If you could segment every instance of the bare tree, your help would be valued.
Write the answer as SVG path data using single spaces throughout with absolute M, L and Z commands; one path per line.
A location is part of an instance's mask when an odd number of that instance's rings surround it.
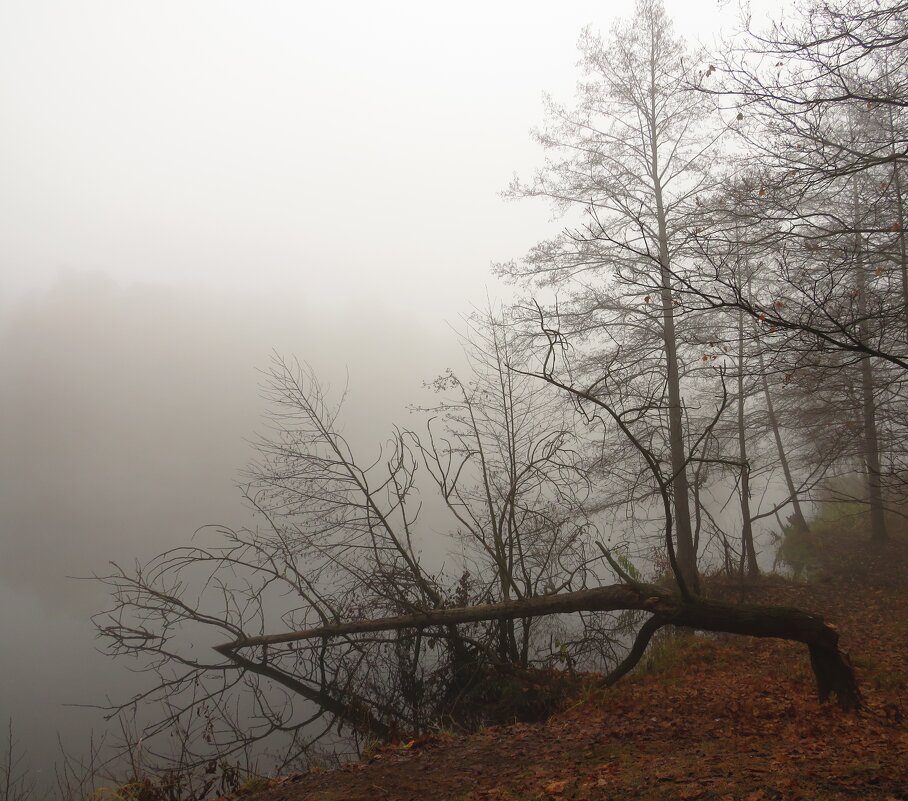
M 908 142 L 904 128 L 863 142 L 860 146 L 826 115 L 845 106 L 890 109 L 896 114 L 908 105 L 908 82 L 905 69 L 908 50 L 908 27 L 905 23 L 905 4 L 897 0 L 866 0 L 859 4 L 843 2 L 809 2 L 797 8 L 794 17 L 774 23 L 767 31 L 754 30 L 746 19 L 744 33 L 721 59 L 719 87 L 707 79 L 702 88 L 729 102 L 731 113 L 758 123 L 745 126 L 750 151 L 771 160 L 781 156 L 796 170 L 804 169 L 812 182 L 845 176 L 904 161 L 908 156 Z
M 462 537 L 465 553 L 476 552 L 473 568 L 477 576 L 498 586 L 485 588 L 481 597 L 505 600 L 530 597 L 586 586 L 592 564 L 601 558 L 589 552 L 589 529 L 583 505 L 592 488 L 584 454 L 585 442 L 564 402 L 551 389 L 516 372 L 512 367 L 530 363 L 529 345 L 503 315 L 490 310 L 470 317 L 463 344 L 471 362 L 468 383 L 449 372 L 433 382 L 441 400 L 429 411 L 443 427 L 441 436 L 430 421 L 425 444 L 419 444 L 426 466 Z M 501 623 L 499 655 L 503 661 L 527 667 L 533 650 L 530 621 L 507 621 Z
M 796 156 L 781 163 L 791 169 L 781 178 L 779 167 L 758 173 L 735 188 L 733 247 L 740 248 L 742 227 L 750 250 L 763 256 L 774 268 L 761 270 L 755 282 L 743 285 L 727 267 L 721 230 L 713 229 L 708 240 L 701 238 L 701 253 L 712 271 L 704 270 L 696 280 L 687 280 L 683 290 L 694 307 L 700 302 L 716 311 L 733 308 L 754 318 L 765 334 L 764 346 L 788 361 L 788 375 L 826 363 L 826 372 L 834 362 L 837 369 L 850 370 L 849 364 L 857 364 L 856 378 L 862 389 L 860 412 L 862 423 L 861 455 L 868 486 L 867 499 L 871 512 L 873 539 L 886 539 L 879 436 L 877 417 L 880 376 L 893 367 L 900 367 L 904 313 L 899 293 L 892 293 L 894 279 L 880 266 L 893 233 L 879 219 L 889 215 L 873 170 L 821 177 L 807 169 L 804 153 L 810 151 L 810 141 Z M 866 113 L 852 107 L 824 108 L 824 128 L 844 128 L 837 140 L 853 142 L 853 150 L 859 149 L 868 122 Z M 789 142 L 777 152 L 795 149 L 797 143 Z
M 855 247 L 850 247 L 848 257 L 816 258 L 830 255 L 829 242 L 850 235 L 873 241 L 873 250 L 901 263 L 902 240 L 900 171 L 908 154 L 908 138 L 900 117 L 908 101 L 908 35 L 901 3 L 870 0 L 857 6 L 845 3 L 807 3 L 792 22 L 777 23 L 767 32 L 747 30 L 737 44 L 702 74 L 697 86 L 724 105 L 751 172 L 758 166 L 749 194 L 738 194 L 739 221 L 748 220 L 748 243 L 773 250 L 775 276 L 749 292 L 729 281 L 720 269 L 704 270 L 693 280 L 678 274 L 679 290 L 690 304 L 714 309 L 739 308 L 770 329 L 791 335 L 791 348 L 838 350 L 856 358 L 867 356 L 905 370 L 908 366 L 904 337 L 892 337 L 891 332 L 904 329 L 906 279 L 899 270 L 900 289 L 876 293 L 873 306 L 860 310 L 851 296 Z M 851 179 L 862 181 L 861 205 L 868 210 L 857 227 L 850 207 L 841 203 Z M 715 230 L 699 242 L 700 254 L 711 263 Z M 879 184 L 880 189 L 872 199 L 865 188 Z M 805 259 L 814 263 L 811 271 L 801 269 Z
M 36 798 L 38 788 L 34 775 L 27 770 L 26 755 L 16 737 L 12 717 L 7 722 L 5 741 L 0 752 L 0 801 L 31 801 Z
M 671 483 L 677 530 L 678 561 L 690 587 L 698 584 L 689 479 L 685 463 L 685 413 L 678 305 L 674 272 L 683 271 L 686 234 L 699 215 L 695 197 L 712 185 L 711 169 L 713 139 L 704 134 L 704 123 L 711 110 L 704 98 L 688 91 L 692 56 L 674 32 L 660 0 L 638 0 L 633 18 L 616 24 L 607 42 L 587 30 L 581 38 L 581 64 L 585 75 L 573 110 L 549 101 L 547 126 L 537 137 L 551 156 L 532 182 L 512 184 L 511 197 L 546 197 L 564 211 L 574 207 L 585 212 L 586 223 L 564 233 L 559 239 L 539 244 L 522 263 L 505 264 L 501 270 L 514 279 L 566 289 L 571 294 L 559 298 L 559 316 L 574 333 L 604 331 L 612 352 L 639 363 L 645 350 L 615 336 L 614 329 L 649 331 L 645 339 L 658 338 L 661 364 L 647 363 L 665 378 L 668 453 L 673 466 Z
M 426 729 L 433 721 L 467 715 L 466 697 L 494 671 L 527 665 L 545 649 L 531 621 L 492 621 L 467 629 L 450 628 L 430 636 L 404 630 L 392 636 L 277 647 L 270 643 L 254 655 L 243 649 L 221 650 L 216 660 L 196 645 L 214 638 L 244 640 L 276 629 L 304 627 L 371 615 L 400 615 L 466 604 L 522 598 L 584 587 L 599 556 L 590 552 L 588 527 L 578 509 L 589 486 L 568 415 L 546 387 L 533 389 L 506 365 L 521 358 L 509 332 L 498 320 L 473 320 L 473 376 L 463 380 L 449 373 L 434 383 L 440 396 L 424 431 L 397 429 L 376 458 L 363 462 L 340 431 L 339 413 L 312 372 L 295 363 L 276 359 L 267 375 L 271 430 L 258 441 L 259 458 L 249 471 L 245 492 L 259 523 L 254 529 L 214 529 L 214 543 L 178 549 L 129 570 L 118 569 L 101 579 L 113 589 L 114 606 L 95 620 L 112 654 L 136 658 L 157 677 L 152 688 L 135 701 L 157 701 L 165 711 L 148 730 L 149 736 L 178 732 L 199 763 L 216 753 L 246 750 L 267 739 L 282 741 L 282 764 L 300 757 L 316 742 L 345 727 L 357 741 Z
M 654 632 L 668 624 L 761 637 L 778 637 L 807 644 L 820 698 L 824 700 L 834 694 L 844 709 L 859 708 L 861 701 L 851 665 L 838 648 L 838 632 L 820 618 L 800 610 L 777 607 L 752 607 L 707 600 L 695 595 L 686 583 L 675 556 L 670 475 L 665 475 L 660 458 L 647 446 L 651 425 L 645 410 L 615 408 L 601 392 L 601 383 L 587 388 L 578 387 L 561 375 L 570 375 L 569 349 L 562 333 L 543 319 L 543 330 L 549 345 L 540 371 L 530 375 L 568 394 L 588 420 L 615 427 L 631 443 L 645 461 L 662 500 L 665 546 L 678 592 L 634 580 L 603 548 L 604 554 L 623 583 L 591 589 L 463 607 L 429 610 L 385 618 L 370 618 L 332 623 L 307 629 L 237 639 L 217 646 L 217 650 L 228 656 L 249 649 L 340 638 L 385 631 L 432 630 L 482 621 L 514 619 L 581 611 L 640 610 L 652 615 L 643 625 L 625 661 L 602 681 L 608 686 L 626 673 L 638 662 Z M 720 402 L 713 420 L 718 421 L 728 396 Z

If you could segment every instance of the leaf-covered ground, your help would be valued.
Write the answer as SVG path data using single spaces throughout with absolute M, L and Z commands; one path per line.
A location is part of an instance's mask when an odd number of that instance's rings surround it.
M 859 715 L 817 703 L 806 648 L 788 643 L 732 637 L 686 636 L 655 649 L 649 669 L 628 677 L 608 691 L 590 693 L 545 723 L 495 727 L 467 737 L 439 735 L 383 748 L 366 760 L 332 771 L 312 771 L 275 780 L 254 801 L 356 801 L 457 799 L 461 801 L 575 801 L 601 799 L 908 799 L 908 541 L 903 538 L 879 548 L 855 548 L 855 542 L 837 544 L 817 580 L 804 586 L 769 577 L 747 591 L 746 601 L 797 605 L 823 614 L 842 631 L 842 644 L 856 666 L 866 707 Z

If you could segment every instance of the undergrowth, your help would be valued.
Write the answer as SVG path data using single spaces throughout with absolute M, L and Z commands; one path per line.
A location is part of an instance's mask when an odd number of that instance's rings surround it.
M 846 501 L 830 498 L 820 502 L 813 517 L 805 530 L 793 522 L 784 527 L 776 556 L 776 565 L 780 564 L 790 569 L 795 579 L 810 581 L 816 579 L 821 569 L 824 545 L 824 540 L 833 537 L 851 538 L 865 540 L 868 527 L 868 512 L 866 504 L 856 501 Z

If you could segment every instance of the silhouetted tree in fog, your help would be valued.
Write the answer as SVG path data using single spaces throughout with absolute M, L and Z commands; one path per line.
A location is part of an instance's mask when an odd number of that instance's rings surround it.
M 678 328 L 684 315 L 677 302 L 674 273 L 686 270 L 685 241 L 700 215 L 695 197 L 712 186 L 713 139 L 705 125 L 712 107 L 704 97 L 688 91 L 691 54 L 676 34 L 660 0 L 639 0 L 633 19 L 618 22 L 606 42 L 587 29 L 580 41 L 582 78 L 576 105 L 569 109 L 549 100 L 547 123 L 537 136 L 549 155 L 545 166 L 530 183 L 513 182 L 511 197 L 546 197 L 564 212 L 576 207 L 587 220 L 556 239 L 538 244 L 522 262 L 502 265 L 502 273 L 527 285 L 556 287 L 560 323 L 574 335 L 582 334 L 603 352 L 599 362 L 628 361 L 664 378 L 665 444 L 673 466 L 671 485 L 677 530 L 678 562 L 689 586 L 697 587 L 698 578 L 686 453 L 685 412 L 683 396 L 685 361 L 680 354 L 686 335 Z M 595 376 L 597 359 L 593 358 L 581 367 Z

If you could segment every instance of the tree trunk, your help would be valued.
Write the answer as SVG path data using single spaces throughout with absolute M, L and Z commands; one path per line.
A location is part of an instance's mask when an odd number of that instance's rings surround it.
M 893 175 L 898 217 L 897 221 L 898 225 L 899 264 L 902 286 L 902 296 L 904 307 L 904 314 L 906 321 L 906 328 L 908 328 L 908 248 L 906 248 L 906 234 L 904 228 L 906 224 L 905 217 L 904 198 L 902 193 L 900 173 L 898 162 L 894 162 L 893 167 Z
M 392 729 L 375 716 L 369 709 L 366 703 L 355 698 L 343 700 L 327 691 L 307 684 L 264 661 L 258 662 L 247 658 L 236 652 L 238 646 L 234 643 L 214 647 L 219 652 L 240 668 L 270 679 L 289 690 L 314 703 L 323 710 L 346 722 L 359 731 L 365 731 L 380 738 L 390 738 Z
M 862 398 L 861 411 L 863 429 L 862 448 L 866 471 L 867 494 L 871 519 L 871 539 L 875 542 L 888 540 L 886 526 L 881 481 L 881 467 L 876 419 L 875 382 L 872 363 L 869 357 L 865 356 L 860 360 L 861 394 Z M 855 240 L 854 255 L 855 265 L 859 336 L 862 341 L 867 341 L 869 334 L 866 317 L 867 313 L 866 294 L 868 290 L 863 255 L 863 244 L 861 240 L 857 184 L 855 179 L 853 183 L 853 195 Z
M 768 421 L 772 430 L 780 462 L 793 507 L 793 518 L 795 526 L 804 532 L 809 532 L 809 527 L 799 502 L 798 493 L 793 480 L 785 450 L 783 444 L 777 418 L 775 414 L 765 370 L 762 350 L 759 354 L 759 364 L 761 379 L 767 410 Z
M 699 587 L 696 553 L 694 549 L 690 505 L 690 491 L 686 468 L 687 455 L 685 444 L 677 351 L 672 304 L 672 294 L 668 269 L 662 268 L 663 335 L 666 361 L 669 414 L 669 440 L 672 475 L 671 482 L 676 530 L 677 560 L 684 581 L 691 592 L 696 593 Z
M 670 256 L 666 216 L 663 200 L 661 174 L 659 164 L 659 138 L 656 129 L 656 113 L 655 64 L 654 55 L 651 59 L 651 117 L 649 127 L 651 155 L 651 175 L 656 211 L 660 273 L 660 298 L 662 307 L 663 339 L 665 353 L 669 419 L 669 441 L 672 475 L 672 489 L 677 548 L 677 563 L 687 589 L 695 594 L 699 591 L 699 581 L 691 518 L 689 484 L 686 469 L 687 462 L 680 385 L 680 377 L 674 316 L 674 300 L 672 292 Z
M 881 481 L 881 469 L 876 420 L 876 407 L 874 395 L 874 379 L 872 366 L 869 359 L 865 357 L 861 362 L 862 413 L 863 427 L 863 452 L 866 469 L 866 477 L 871 520 L 871 539 L 876 542 L 886 541 L 888 537 L 886 526 Z
M 746 571 L 748 576 L 755 577 L 759 575 L 759 570 L 754 543 L 750 507 L 749 502 L 750 498 L 749 467 L 746 444 L 744 378 L 744 312 L 739 309 L 738 318 L 738 359 L 737 382 L 738 401 L 737 418 L 739 449 L 739 457 L 741 464 L 741 476 L 740 499 L 742 518 L 742 540 L 746 561 Z
M 861 705 L 860 693 L 848 657 L 838 649 L 839 632 L 820 617 L 799 609 L 784 607 L 740 605 L 701 599 L 684 601 L 661 586 L 620 584 L 575 592 L 534 597 L 477 606 L 434 609 L 419 613 L 373 620 L 359 620 L 281 634 L 249 637 L 219 646 L 215 649 L 231 659 L 242 648 L 402 629 L 417 629 L 491 620 L 504 620 L 583 611 L 641 610 L 651 612 L 658 620 L 658 625 L 652 623 L 643 630 L 650 636 L 659 625 L 687 626 L 696 629 L 802 642 L 808 647 L 820 700 L 825 701 L 835 694 L 842 709 L 858 709 Z
M 902 288 L 903 311 L 906 328 L 906 337 L 908 337 L 908 248 L 906 248 L 905 215 L 905 209 L 904 198 L 902 190 L 900 164 L 895 143 L 897 135 L 893 109 L 890 107 L 888 111 L 889 125 L 889 133 L 892 143 L 893 160 L 892 165 L 893 172 L 892 176 L 896 203 L 898 232 L 897 236 L 899 251 L 899 265 Z

